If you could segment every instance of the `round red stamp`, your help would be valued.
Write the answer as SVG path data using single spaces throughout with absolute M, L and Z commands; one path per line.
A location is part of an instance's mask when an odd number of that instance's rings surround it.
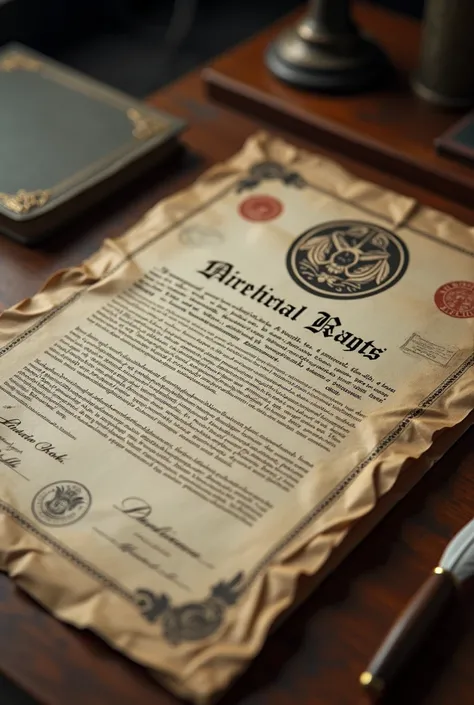
M 436 304 L 440 311 L 450 316 L 458 318 L 469 318 L 474 317 L 474 282 L 464 281 L 454 281 L 445 284 L 436 291 L 434 298 Z
M 269 221 L 278 217 L 283 212 L 283 205 L 279 200 L 271 196 L 265 195 L 256 195 L 248 198 L 241 202 L 239 206 L 239 212 L 242 217 L 250 221 Z

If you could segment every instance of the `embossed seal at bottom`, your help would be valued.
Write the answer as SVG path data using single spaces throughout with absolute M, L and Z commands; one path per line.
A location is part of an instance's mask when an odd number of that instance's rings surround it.
M 459 318 L 470 318 L 474 317 L 474 282 L 466 281 L 453 281 L 445 284 L 438 288 L 435 294 L 434 299 L 436 305 L 440 311 L 452 317 Z
M 58 527 L 70 525 L 82 519 L 88 511 L 92 502 L 92 498 L 88 489 L 80 483 L 73 481 L 61 481 L 48 484 L 36 494 L 32 502 L 32 513 L 39 522 L 45 525 Z

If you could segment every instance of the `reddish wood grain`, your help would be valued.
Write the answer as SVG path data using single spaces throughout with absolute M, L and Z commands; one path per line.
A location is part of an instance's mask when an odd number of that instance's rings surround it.
M 474 432 L 470 433 L 439 463 L 299 610 L 269 638 L 260 655 L 222 701 L 226 705 L 359 705 L 367 702 L 356 681 L 390 624 L 428 574 L 450 537 L 472 517 L 474 504 Z M 194 74 L 152 98 L 154 103 L 188 119 L 191 126 L 184 139 L 188 151 L 179 166 L 150 177 L 82 219 L 41 250 L 29 250 L 0 238 L 0 301 L 5 306 L 33 293 L 41 282 L 59 267 L 74 264 L 97 248 L 103 238 L 118 235 L 139 218 L 154 201 L 192 182 L 205 168 L 235 152 L 248 135 L 265 125 L 205 101 L 198 75 Z M 4 575 L 0 579 L 0 669 L 45 705 L 130 705 L 178 705 L 178 701 L 155 684 L 144 670 L 125 660 L 92 635 L 82 633 L 63 625 L 18 591 Z M 448 622 L 444 623 L 412 669 L 410 687 L 406 679 L 388 702 L 397 705 L 404 701 L 421 705 L 472 705 L 472 661 L 474 653 L 473 607 L 467 599 Z M 339 160 L 360 175 L 412 195 L 429 204 L 474 223 L 472 212 L 424 189 L 340 156 Z M 305 144 L 288 134 L 281 133 L 288 139 Z
M 316 95 L 290 87 L 273 77 L 264 65 L 264 56 L 267 46 L 285 26 L 296 21 L 298 13 L 286 18 L 248 42 L 219 58 L 203 73 L 211 96 L 223 103 L 292 130 L 312 141 L 316 145 L 324 145 L 356 159 L 367 161 L 375 166 L 436 191 L 456 201 L 471 205 L 474 185 L 474 169 L 435 152 L 433 140 L 459 119 L 459 115 L 432 108 L 410 92 L 410 77 L 417 64 L 420 38 L 419 22 L 368 3 L 356 2 L 355 15 L 364 31 L 374 37 L 387 52 L 395 68 L 394 82 L 382 90 L 348 97 Z

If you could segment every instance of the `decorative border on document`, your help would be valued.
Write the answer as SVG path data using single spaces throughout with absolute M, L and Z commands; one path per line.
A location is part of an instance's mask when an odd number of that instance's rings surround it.
M 17 523 L 50 546 L 65 558 L 123 598 L 136 604 L 144 619 L 153 623 L 161 621 L 164 637 L 170 644 L 175 645 L 188 641 L 197 641 L 215 633 L 223 623 L 228 608 L 238 600 L 275 556 L 280 552 L 317 517 L 332 506 L 368 465 L 390 446 L 404 431 L 413 420 L 423 415 L 428 408 L 474 364 L 474 354 L 472 354 L 414 409 L 401 420 L 362 461 L 347 474 L 345 478 L 282 539 L 264 557 L 246 578 L 241 572 L 226 581 L 222 581 L 212 586 L 207 597 L 203 600 L 173 607 L 166 594 L 157 594 L 144 588 L 133 593 L 127 590 L 109 576 L 35 526 L 31 521 L 4 501 L 0 500 L 0 510 L 10 515 Z M 256 187 L 263 179 L 277 179 L 289 186 L 300 188 L 307 186 L 341 201 L 352 203 L 348 200 L 306 182 L 297 173 L 288 171 L 285 166 L 274 162 L 260 162 L 250 167 L 247 178 L 231 184 L 214 197 L 185 215 L 181 220 L 169 226 L 130 253 L 109 272 L 108 276 L 116 272 L 127 260 L 141 252 L 190 218 L 224 197 L 236 188 L 237 192 Z M 13 349 L 79 298 L 89 287 L 67 299 L 0 350 L 0 358 Z M 423 231 L 404 226 L 409 231 L 429 238 L 474 258 L 474 252 L 440 239 Z M 356 206 L 380 219 L 387 219 L 365 207 Z

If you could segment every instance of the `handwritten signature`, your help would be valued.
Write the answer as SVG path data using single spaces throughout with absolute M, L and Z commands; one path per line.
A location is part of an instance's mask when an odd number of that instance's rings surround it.
M 21 439 L 30 444 L 39 452 L 45 453 L 49 457 L 55 461 L 63 464 L 68 457 L 67 453 L 60 453 L 53 444 L 47 441 L 38 440 L 33 434 L 22 427 L 20 419 L 8 419 L 0 416 L 0 426 L 4 426 L 14 433 L 18 435 Z
M 16 470 L 21 464 L 21 458 L 14 456 L 12 456 L 5 452 L 0 452 L 0 463 L 6 466 L 11 469 Z
M 6 438 L 4 436 L 0 435 L 0 444 L 3 444 L 8 451 L 22 455 L 24 451 Z

